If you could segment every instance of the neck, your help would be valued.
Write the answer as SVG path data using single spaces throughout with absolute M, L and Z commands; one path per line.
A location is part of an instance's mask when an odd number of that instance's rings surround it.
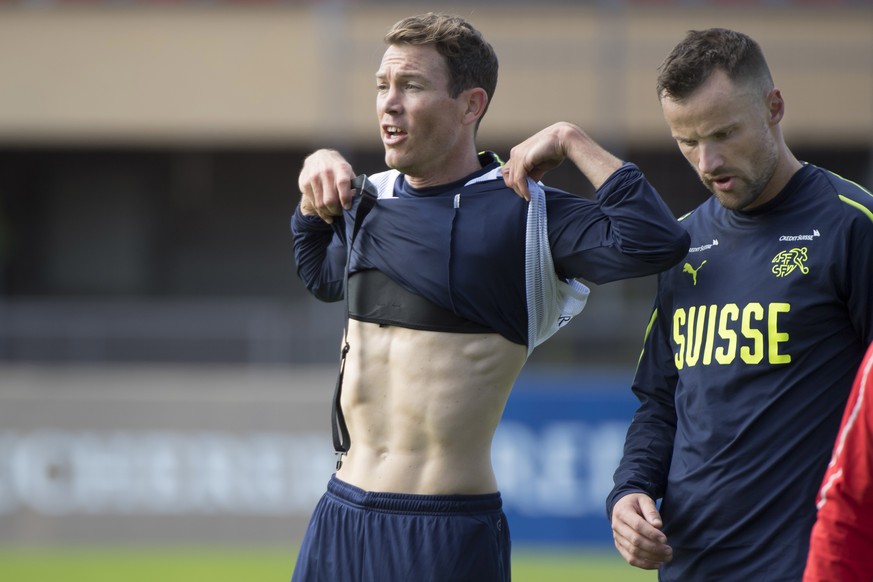
M 777 186 L 776 191 L 777 193 L 784 188 L 796 172 L 802 168 L 802 164 L 787 147 L 783 147 L 782 157 L 773 178 L 772 183 Z
M 447 160 L 441 161 L 439 166 L 428 173 L 405 173 L 407 183 L 414 188 L 425 188 L 438 186 L 455 182 L 481 169 L 477 153 L 475 149 L 470 152 L 453 160 Z

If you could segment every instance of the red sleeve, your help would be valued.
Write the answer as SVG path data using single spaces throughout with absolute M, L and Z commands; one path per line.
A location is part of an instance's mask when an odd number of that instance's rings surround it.
M 860 366 L 844 414 L 839 434 L 835 443 L 833 456 L 825 474 L 819 494 L 817 520 L 812 530 L 809 554 L 803 582 L 870 582 L 873 578 L 873 402 L 873 344 L 871 344 Z

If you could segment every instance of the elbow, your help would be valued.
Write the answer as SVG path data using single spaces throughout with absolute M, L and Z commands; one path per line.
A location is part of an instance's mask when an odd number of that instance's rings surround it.
M 690 244 L 690 237 L 686 231 L 680 230 L 671 239 L 664 238 L 656 248 L 652 248 L 647 251 L 630 251 L 626 249 L 607 257 L 603 257 L 603 262 L 586 274 L 584 278 L 598 285 L 618 280 L 654 275 L 667 270 L 675 266 L 687 255 Z
M 343 299 L 343 295 L 341 291 L 337 293 L 329 289 L 325 289 L 322 287 L 315 287 L 309 289 L 310 292 L 314 297 L 323 302 L 330 303 L 337 302 Z
M 642 259 L 647 263 L 650 270 L 646 275 L 656 274 L 669 269 L 675 266 L 687 256 L 690 245 L 690 237 L 688 233 L 683 230 L 668 243 L 664 245 L 658 253 L 654 253 Z
M 679 263 L 688 253 L 691 241 L 689 233 L 675 220 L 673 224 L 663 225 L 659 228 L 649 228 L 649 236 L 645 239 L 637 237 L 637 243 L 626 243 L 622 245 L 625 253 L 632 255 L 648 265 L 656 272 L 668 269 Z
M 664 269 L 677 265 L 681 260 L 685 258 L 688 253 L 690 246 L 690 235 L 682 228 L 677 234 L 672 245 L 669 249 L 669 253 L 665 257 L 665 262 Z
M 342 285 L 342 281 L 329 283 L 319 282 L 306 283 L 306 286 L 309 292 L 317 299 L 327 303 L 338 302 L 344 298 Z
M 683 228 L 679 228 L 672 232 L 670 236 L 665 236 L 660 247 L 654 252 L 643 254 L 639 257 L 651 265 L 655 272 L 663 271 L 672 267 L 679 263 L 687 255 L 690 245 L 690 235 Z
M 325 277 L 322 272 L 314 272 L 310 270 L 304 269 L 298 266 L 297 273 L 298 277 L 303 283 L 309 293 L 319 300 L 328 303 L 340 301 L 344 298 L 343 287 L 343 280 Z

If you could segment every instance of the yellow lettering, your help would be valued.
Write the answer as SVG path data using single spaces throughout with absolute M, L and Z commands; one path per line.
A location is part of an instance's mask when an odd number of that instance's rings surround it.
M 729 303 L 723 306 L 706 305 L 677 308 L 673 314 L 672 336 L 675 347 L 674 360 L 677 370 L 698 365 L 731 365 L 739 358 L 745 364 L 756 365 L 765 361 L 770 364 L 790 364 L 793 358 L 786 351 L 790 338 L 788 333 L 780 330 L 780 315 L 790 312 L 791 306 L 787 303 L 770 303 L 765 306 L 757 302 L 751 302 L 742 307 L 734 303 Z
M 714 337 L 715 334 L 716 320 L 718 313 L 718 305 L 711 305 L 709 308 L 708 319 L 706 329 L 706 340 L 702 364 L 705 365 L 710 365 L 712 362 L 712 357 Z
M 718 333 L 719 337 L 727 341 L 727 346 L 715 348 L 715 358 L 718 363 L 724 365 L 730 364 L 734 359 L 736 354 L 737 338 L 736 332 L 728 327 L 728 322 L 735 322 L 738 320 L 740 311 L 736 304 L 731 303 L 724 306 L 721 311 L 719 319 L 719 326 Z
M 790 338 L 788 333 L 778 331 L 778 315 L 781 313 L 786 313 L 790 311 L 790 304 L 784 303 L 770 303 L 768 313 L 768 350 L 769 362 L 772 364 L 787 364 L 791 362 L 791 356 L 787 354 L 779 354 L 779 344 L 784 343 Z
M 674 312 L 673 321 L 673 339 L 677 346 L 676 352 L 674 356 L 674 360 L 677 370 L 681 370 L 684 366 L 683 358 L 685 341 L 681 330 L 685 323 L 686 319 L 685 310 L 680 308 Z
M 764 309 L 760 303 L 754 302 L 746 305 L 742 313 L 742 323 L 741 330 L 743 337 L 753 341 L 751 347 L 743 345 L 740 349 L 740 356 L 743 361 L 748 364 L 757 364 L 761 362 L 763 358 L 763 334 L 757 329 L 751 327 L 751 319 L 753 318 L 758 321 L 763 320 L 764 314 Z
M 689 366 L 695 366 L 699 359 L 702 341 L 703 329 L 705 322 L 706 310 L 706 306 L 694 307 L 689 308 L 688 314 L 686 364 Z

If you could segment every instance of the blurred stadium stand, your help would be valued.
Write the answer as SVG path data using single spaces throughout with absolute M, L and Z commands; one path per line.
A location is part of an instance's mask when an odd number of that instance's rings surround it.
M 295 276 L 287 223 L 297 199 L 296 176 L 306 152 L 331 145 L 346 153 L 361 172 L 381 168 L 381 147 L 374 131 L 372 76 L 382 53 L 381 35 L 397 18 L 434 6 L 423 2 L 248 0 L 1 0 L 0 5 L 0 360 L 11 362 L 214 361 L 283 364 L 333 362 L 342 306 L 323 305 L 308 296 Z M 678 215 L 697 205 L 706 195 L 668 137 L 653 90 L 657 64 L 687 29 L 718 25 L 746 30 L 761 42 L 787 100 L 786 135 L 798 155 L 867 185 L 873 183 L 873 8 L 870 0 L 604 0 L 525 3 L 504 1 L 439 6 L 468 16 L 489 36 L 501 59 L 501 78 L 493 105 L 483 123 L 479 145 L 505 155 L 516 142 L 560 118 L 579 123 L 616 153 L 641 165 Z M 584 316 L 534 355 L 534 362 L 629 364 L 636 358 L 655 283 L 648 278 L 596 287 Z M 563 167 L 546 179 L 554 185 L 589 195 L 573 171 Z
M 375 172 L 384 166 L 374 118 L 373 80 L 387 28 L 402 16 L 433 9 L 466 15 L 488 36 L 502 61 L 498 91 L 481 128 L 479 144 L 506 157 L 512 145 L 559 119 L 577 122 L 618 155 L 639 164 L 679 216 L 708 195 L 671 141 L 654 94 L 656 66 L 688 29 L 722 25 L 745 31 L 761 41 L 788 106 L 784 129 L 795 154 L 868 186 L 873 185 L 873 0 L 692 0 L 478 1 L 458 3 L 285 0 L 0 0 L 0 544 L 233 542 L 285 544 L 297 540 L 332 468 L 327 411 L 343 317 L 342 304 L 326 305 L 311 298 L 295 276 L 288 222 L 298 198 L 296 178 L 304 156 L 317 147 L 336 146 L 359 171 Z M 635 401 L 627 389 L 653 299 L 653 277 L 594 287 L 588 309 L 570 326 L 534 353 L 508 404 L 493 452 L 516 542 L 612 543 L 602 504 Z M 548 176 L 548 183 L 587 195 L 591 193 L 572 169 L 563 166 Z

